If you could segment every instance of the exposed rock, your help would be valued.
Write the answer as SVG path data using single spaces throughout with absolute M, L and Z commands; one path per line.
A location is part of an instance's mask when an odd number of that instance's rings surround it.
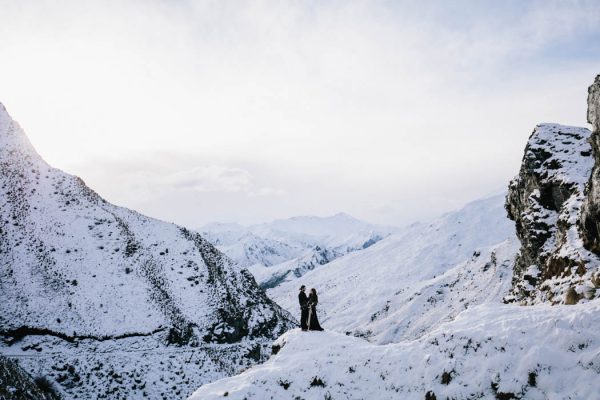
M 592 124 L 593 130 L 595 132 L 600 132 L 600 75 L 597 75 L 594 82 L 588 89 L 588 105 L 587 118 L 589 123 Z
M 586 198 L 583 207 L 582 217 L 580 223 L 584 246 L 595 254 L 600 255 L 600 75 L 598 75 L 593 83 L 588 90 L 588 110 L 587 115 L 589 124 L 592 124 L 593 130 L 591 140 L 593 156 L 595 161 L 595 165 L 589 180 L 587 189 Z
M 44 377 L 33 378 L 14 361 L 8 359 L 0 354 L 0 399 L 7 400 L 59 400 L 60 398 L 52 384 Z
M 574 287 L 569 287 L 566 294 L 565 300 L 565 304 L 570 305 L 576 304 L 580 299 L 581 298 L 579 294 L 577 292 Z
M 510 301 L 516 300 L 526 304 L 544 301 L 555 303 L 574 302 L 573 294 L 566 301 L 569 288 L 575 288 L 577 297 L 585 284 L 589 284 L 599 264 L 598 256 L 583 248 L 583 235 L 577 224 L 581 218 L 586 186 L 594 165 L 590 141 L 591 133 L 588 129 L 551 124 L 537 125 L 528 142 L 519 175 L 510 183 L 506 206 L 510 218 L 516 222 L 517 235 L 522 244 L 514 269 L 512 293 L 504 299 Z

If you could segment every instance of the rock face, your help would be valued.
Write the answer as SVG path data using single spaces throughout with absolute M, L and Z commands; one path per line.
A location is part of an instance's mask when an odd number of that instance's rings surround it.
M 587 116 L 588 122 L 593 126 L 593 132 L 597 133 L 600 132 L 600 75 L 597 75 L 594 82 L 589 88 L 588 91 L 588 109 Z M 596 136 L 595 139 L 599 139 Z
M 573 304 L 584 298 L 593 299 L 598 283 L 599 256 L 598 237 L 598 221 L 600 201 L 600 193 L 597 188 L 600 184 L 600 154 L 598 150 L 598 132 L 591 133 L 588 129 L 564 126 L 556 124 L 541 124 L 536 127 L 528 142 L 519 175 L 510 183 L 506 206 L 510 218 L 515 221 L 518 235 L 522 245 L 515 266 L 512 291 L 505 301 L 519 301 L 525 304 L 544 302 Z M 590 121 L 597 130 L 599 105 L 600 79 L 596 77 L 596 82 L 590 89 L 588 115 Z
M 7 400 L 59 400 L 60 398 L 55 392 L 53 385 L 45 377 L 39 377 L 34 379 L 14 361 L 8 359 L 0 354 L 0 399 Z
M 178 226 L 149 218 L 127 209 L 111 205 L 86 186 L 82 180 L 51 167 L 39 157 L 20 128 L 0 105 L 0 293 L 0 350 L 5 356 L 22 359 L 21 366 L 26 370 L 44 374 L 55 380 L 66 398 L 181 398 L 200 384 L 231 374 L 262 359 L 262 347 L 294 325 L 291 316 L 269 300 L 246 270 L 241 270 L 197 233 Z
M 585 247 L 600 256 L 600 75 L 598 75 L 595 80 L 588 90 L 588 110 L 587 114 L 588 122 L 592 124 L 593 130 L 591 141 L 595 163 L 593 171 L 588 184 L 588 190 L 583 209 L 582 219 L 580 223 Z

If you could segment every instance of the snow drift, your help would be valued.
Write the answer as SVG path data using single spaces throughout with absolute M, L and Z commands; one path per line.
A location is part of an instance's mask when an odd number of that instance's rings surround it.
M 595 399 L 600 389 L 600 330 L 600 300 L 583 306 L 548 306 L 524 307 L 513 305 L 485 304 L 465 310 L 453 321 L 430 332 L 416 340 L 380 346 L 355 338 L 332 332 L 302 332 L 297 329 L 282 336 L 273 345 L 281 350 L 267 362 L 236 376 L 203 386 L 191 396 L 190 400 L 231 399 L 306 399 L 404 399 L 408 400 L 439 399 Z

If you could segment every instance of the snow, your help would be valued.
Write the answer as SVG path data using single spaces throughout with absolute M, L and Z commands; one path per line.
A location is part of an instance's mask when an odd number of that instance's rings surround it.
M 520 243 L 515 239 L 514 226 L 508 219 L 503 208 L 504 196 L 500 195 L 474 202 L 429 224 L 415 224 L 405 231 L 387 238 L 367 249 L 346 255 L 303 276 L 299 282 L 318 289 L 320 300 L 318 312 L 326 332 L 302 332 L 296 329 L 285 334 L 273 344 L 278 350 L 268 361 L 241 374 L 200 387 L 190 399 L 314 399 L 420 399 L 428 398 L 447 399 L 501 398 L 530 399 L 595 399 L 600 386 L 600 313 L 600 299 L 574 306 L 550 306 L 546 304 L 525 307 L 501 302 L 511 286 L 513 264 Z M 268 294 L 293 313 L 298 311 L 296 295 L 298 283 L 290 282 L 269 290 Z M 533 265 L 528 272 L 534 274 L 539 272 Z
M 201 387 L 189 398 L 193 400 L 223 398 L 226 392 L 228 399 L 386 399 L 424 399 L 427 392 L 432 391 L 438 399 L 497 398 L 499 393 L 525 399 L 596 399 L 600 384 L 600 330 L 600 301 L 595 301 L 585 306 L 543 306 L 527 307 L 489 303 L 470 308 L 453 320 L 417 339 L 386 345 L 374 345 L 364 340 L 329 331 L 323 332 L 302 332 L 297 329 L 287 333 L 274 342 L 282 349 L 268 361 L 237 376 L 221 380 Z M 323 382 L 324 386 L 311 385 L 316 378 Z M 448 373 L 447 380 L 442 381 L 443 374 Z
M 305 275 L 298 282 L 288 282 L 267 291 L 268 295 L 294 315 L 298 312 L 297 294 L 300 283 L 318 290 L 320 304 L 320 319 L 324 327 L 365 337 L 376 343 L 385 343 L 416 337 L 431 325 L 452 317 L 469 305 L 485 301 L 499 301 L 510 286 L 513 262 L 518 246 L 514 233 L 514 225 L 507 217 L 503 207 L 504 195 L 497 195 L 467 205 L 461 210 L 447 214 L 427 224 L 414 224 L 403 233 L 391 236 L 364 250 L 349 254 Z
M 2 355 L 19 360 L 26 371 L 45 374 L 60 383 L 64 397 L 182 398 L 198 387 L 189 399 L 438 399 L 594 399 L 600 388 L 600 299 L 589 298 L 573 306 L 537 304 L 526 307 L 502 302 L 514 279 L 512 274 L 519 243 L 504 209 L 504 193 L 477 201 L 428 223 L 417 223 L 403 229 L 372 226 L 343 213 L 328 217 L 298 217 L 247 227 L 234 224 L 212 224 L 204 228 L 211 242 L 233 257 L 237 264 L 215 250 L 200 235 L 105 202 L 77 178 L 50 167 L 39 157 L 19 127 L 0 104 L 0 166 L 2 170 L 0 260 Z M 576 189 L 557 212 L 540 207 L 538 189 L 526 196 L 533 211 L 522 218 L 547 224 L 552 234 L 544 245 L 544 251 L 589 260 L 575 225 L 580 215 L 585 184 L 590 172 L 588 130 L 542 123 L 530 138 L 529 151 L 550 154 L 536 170 L 545 179 L 561 182 Z M 287 331 L 272 344 L 274 354 L 262 365 L 270 338 L 290 326 L 285 314 L 258 291 L 245 267 L 268 289 L 268 295 L 292 313 L 298 314 L 297 288 L 302 283 L 319 291 L 318 313 L 325 332 Z M 172 334 L 190 328 L 192 339 L 182 344 L 173 343 Z M 543 274 L 539 265 L 527 265 L 524 272 L 533 278 Z M 20 338 L 9 331 L 23 328 L 34 330 Z M 225 339 L 246 328 L 247 332 L 230 344 Z M 561 222 L 568 226 L 562 237 L 554 227 Z M 590 289 L 581 283 L 579 291 Z
M 0 289 L 2 296 L 0 307 L 0 351 L 8 357 L 22 360 L 21 366 L 29 372 L 46 375 L 59 382 L 66 398 L 122 397 L 126 392 L 128 398 L 142 397 L 144 392 L 169 390 L 168 398 L 182 398 L 202 383 L 229 375 L 260 360 L 263 346 L 292 326 L 291 317 L 266 297 L 246 270 L 242 270 L 198 234 L 172 224 L 156 220 L 107 202 L 86 186 L 81 179 L 51 167 L 36 153 L 22 130 L 0 106 Z M 168 362 L 173 368 L 163 373 L 162 362 Z M 175 385 L 179 388 L 171 393 L 170 388 Z
M 592 149 L 589 140 L 592 132 L 585 128 L 569 126 L 552 123 L 543 123 L 537 125 L 528 142 L 528 151 L 525 155 L 525 159 L 531 157 L 535 152 L 542 151 L 549 154 L 548 158 L 536 168 L 537 172 L 545 176 L 546 181 L 554 180 L 561 181 L 567 184 L 577 184 L 579 190 L 583 191 L 583 187 L 589 179 L 594 163 L 594 158 L 590 157 Z
M 248 268 L 259 284 L 265 288 L 273 287 L 285 282 L 295 280 L 304 274 L 348 253 L 364 249 L 395 232 L 399 232 L 400 228 L 374 225 L 356 219 L 344 212 L 328 217 L 302 216 L 277 220 L 272 222 L 244 227 L 238 224 L 224 223 L 211 223 L 201 228 L 202 233 L 208 240 L 242 267 Z

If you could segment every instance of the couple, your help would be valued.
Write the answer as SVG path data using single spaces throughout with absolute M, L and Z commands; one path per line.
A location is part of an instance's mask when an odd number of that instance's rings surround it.
M 300 292 L 298 296 L 299 301 L 301 310 L 301 319 L 300 319 L 302 331 L 312 330 L 319 331 L 323 330 L 319 323 L 316 312 L 316 306 L 318 302 L 318 297 L 315 289 L 313 287 L 310 291 L 310 295 L 308 297 L 305 293 L 305 287 L 303 284 L 300 288 Z

